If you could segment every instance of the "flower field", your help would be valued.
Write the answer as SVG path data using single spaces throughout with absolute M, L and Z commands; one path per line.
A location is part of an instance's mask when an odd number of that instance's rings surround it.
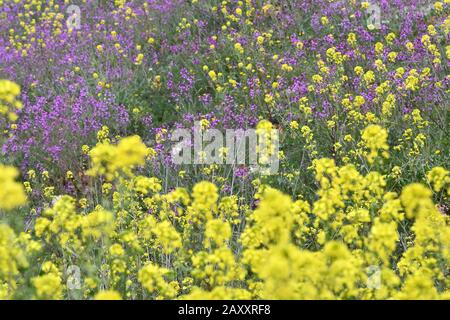
M 370 3 L 357 0 L 133 0 L 0 0 L 0 299 L 301 299 L 450 299 L 450 43 L 450 0 L 374 0 Z M 180 145 L 178 132 L 190 132 L 195 127 L 205 135 L 234 132 L 255 133 L 255 146 L 249 141 L 249 155 L 225 142 L 209 154 L 211 140 L 191 136 Z M 179 149 L 190 156 L 177 162 Z M 237 151 L 241 161 L 229 156 Z

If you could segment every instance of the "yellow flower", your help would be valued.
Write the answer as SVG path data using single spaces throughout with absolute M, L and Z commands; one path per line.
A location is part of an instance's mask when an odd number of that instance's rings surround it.
M 281 68 L 284 72 L 285 71 L 289 72 L 293 70 L 293 67 L 285 63 L 283 64 L 282 64 Z
M 405 45 L 408 51 L 413 51 L 414 49 L 414 44 L 411 42 L 407 42 L 406 45 Z
M 208 74 L 212 81 L 216 81 L 217 80 L 217 76 L 215 72 L 215 71 L 212 70 L 208 72 Z
M 384 46 L 381 42 L 377 42 L 375 46 L 375 52 L 378 54 L 382 54 L 384 50 Z
M 421 184 L 417 183 L 413 183 L 405 187 L 402 192 L 400 198 L 405 209 L 408 218 L 412 218 L 417 216 L 420 214 L 426 214 L 428 210 L 434 207 L 431 200 L 432 192 L 427 188 Z
M 313 82 L 314 82 L 319 84 L 323 82 L 323 77 L 319 75 L 315 74 L 317 75 L 313 75 L 312 78 Z
M 419 88 L 419 79 L 414 75 L 412 75 L 410 74 L 405 81 L 404 85 L 406 90 L 415 91 L 417 91 Z
M 155 178 L 151 178 L 142 176 L 139 176 L 135 178 L 135 190 L 140 193 L 144 195 L 147 195 L 150 190 L 154 193 L 158 192 L 162 189 L 161 182 L 159 179 Z
M 355 33 L 351 32 L 351 34 L 350 32 L 347 38 L 347 42 L 352 46 L 356 45 L 357 41 L 357 38 Z
M 12 285 L 14 285 L 16 278 L 20 273 L 20 268 L 28 267 L 28 264 L 25 251 L 20 246 L 19 240 L 14 231 L 7 224 L 0 223 L 0 282 L 7 285 L 7 289 Z M 5 298 L 12 292 L 7 292 L 11 290 L 7 290 L 3 294 Z M 3 293 L 0 285 L 0 295 Z
M 110 255 L 116 257 L 120 257 L 124 255 L 125 253 L 124 249 L 123 248 L 120 244 L 117 243 L 110 246 L 109 251 Z
M 154 152 L 153 150 L 145 146 L 139 136 L 131 136 L 120 140 L 117 146 L 112 145 L 107 142 L 97 144 L 89 153 L 92 162 L 92 166 L 90 170 L 88 170 L 88 174 L 95 176 L 98 175 L 107 175 L 107 179 L 112 179 L 115 172 L 121 170 L 126 173 L 135 166 L 144 165 L 146 157 Z
M 206 224 L 205 229 L 205 245 L 210 248 L 211 244 L 211 239 L 217 246 L 221 246 L 225 241 L 228 241 L 231 236 L 231 228 L 229 223 L 218 219 L 209 220 Z
M 105 291 L 101 291 L 96 294 L 94 298 L 94 300 L 122 300 L 121 296 L 120 295 L 117 291 L 112 290 L 109 290 Z
M 244 51 L 244 49 L 240 43 L 235 43 L 234 45 L 234 49 L 240 54 L 242 54 Z
M 363 68 L 359 66 L 356 66 L 354 69 L 355 73 L 359 76 L 361 76 L 364 72 Z
M 396 52 L 391 52 L 388 54 L 388 58 L 390 62 L 395 62 L 396 59 L 398 55 Z
M 89 238 L 98 239 L 104 236 L 108 236 L 112 233 L 113 229 L 113 215 L 109 212 L 98 206 L 94 211 L 83 217 L 81 221 L 82 233 L 83 239 L 87 240 Z
M 170 271 L 165 268 L 159 267 L 151 263 L 149 263 L 139 270 L 138 275 L 138 279 L 142 286 L 150 292 L 148 293 L 161 295 L 162 297 L 169 298 L 174 298 L 177 292 L 174 287 L 172 287 L 163 277 Z
M 66 178 L 70 180 L 74 178 L 73 173 L 72 171 L 67 171 L 66 174 Z
M 372 84 L 375 80 L 375 75 L 373 71 L 370 70 L 368 71 L 364 74 L 363 78 L 367 85 Z
M 263 13 L 266 15 L 270 10 L 273 6 L 271 4 L 267 4 L 263 6 L 262 9 Z
M 295 121 L 291 121 L 290 125 L 291 129 L 296 130 L 300 127 L 299 126 L 298 122 L 294 120 Z
M 26 194 L 23 185 L 15 181 L 19 174 L 18 170 L 14 167 L 6 166 L 0 164 L 0 209 L 9 210 L 22 205 L 26 204 Z
M 434 191 L 439 192 L 445 185 L 450 183 L 450 178 L 449 171 L 445 169 L 442 167 L 436 167 L 427 173 L 427 176 L 428 180 L 433 187 Z
M 364 97 L 360 96 L 356 96 L 354 100 L 354 104 L 356 107 L 360 107 L 364 105 L 366 101 L 365 101 Z
M 20 92 L 20 87 L 16 84 L 8 80 L 4 80 L 0 79 L 0 116 L 5 115 L 8 121 L 13 122 L 17 119 L 16 111 L 22 109 L 22 103 L 16 99 Z
M 385 36 L 386 41 L 390 44 L 394 41 L 392 40 L 395 40 L 396 36 L 394 32 L 393 34 L 392 32 L 390 33 L 389 34 Z
M 272 104 L 273 102 L 273 98 L 272 94 L 265 94 L 265 96 L 264 101 L 268 104 Z
M 63 287 L 61 283 L 61 280 L 59 276 L 53 273 L 50 273 L 45 275 L 33 278 L 31 281 L 36 290 L 36 299 L 53 300 L 58 300 L 62 298 L 62 293 Z
M 438 1 L 434 3 L 434 8 L 438 13 L 442 11 L 443 11 L 443 6 L 442 2 L 441 2 Z
M 383 151 L 387 151 L 389 148 L 387 143 L 388 135 L 387 130 L 377 125 L 370 125 L 364 129 L 362 133 L 362 140 L 367 148 L 371 151 L 367 156 L 369 163 L 372 163 L 380 150 Z M 383 157 L 387 157 L 387 153 L 383 153 Z
M 203 210 L 209 211 L 215 208 L 218 197 L 217 191 L 218 191 L 217 187 L 211 182 L 205 181 L 198 183 L 194 186 L 192 195 L 194 199 L 194 204 L 196 208 Z
M 410 276 L 406 279 L 404 286 L 401 291 L 396 294 L 395 297 L 396 299 L 405 300 L 423 300 L 421 299 L 430 300 L 438 299 L 438 293 L 430 276 L 425 273 L 418 273 Z
M 145 56 L 141 53 L 139 53 L 135 59 L 134 64 L 137 65 L 141 65 L 144 57 Z
M 264 37 L 260 36 L 258 36 L 257 39 L 257 43 L 260 44 L 260 45 L 264 43 Z

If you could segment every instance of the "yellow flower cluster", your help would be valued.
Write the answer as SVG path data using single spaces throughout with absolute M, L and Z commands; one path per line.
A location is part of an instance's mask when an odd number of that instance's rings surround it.
M 20 87 L 16 84 L 8 80 L 0 80 L 0 115 L 5 116 L 9 121 L 13 122 L 17 119 L 16 110 L 20 110 L 22 108 L 22 104 L 17 98 L 20 93 Z
M 8 299 L 13 297 L 16 289 L 20 286 L 24 286 L 22 272 L 23 271 L 30 266 L 27 257 L 31 256 L 41 250 L 41 244 L 37 241 L 31 239 L 31 234 L 22 232 L 18 235 L 16 235 L 13 229 L 6 224 L 0 222 L 0 299 Z
M 19 275 L 19 268 L 28 266 L 25 253 L 22 248 L 18 245 L 16 236 L 13 230 L 7 224 L 0 224 L 0 298 L 4 299 L 10 296 L 11 292 L 16 286 L 15 278 Z
M 88 243 L 101 238 L 105 236 L 109 236 L 113 231 L 113 226 L 114 218 L 112 214 L 98 205 L 93 211 L 86 215 L 77 214 L 75 199 L 69 196 L 65 195 L 56 200 L 52 208 L 45 210 L 42 217 L 37 218 L 35 225 L 35 232 L 37 236 L 42 238 L 47 243 L 57 242 L 60 247 L 67 248 L 81 249 L 84 243 Z
M 388 135 L 387 131 L 383 128 L 377 125 L 369 125 L 362 133 L 362 139 L 365 145 L 369 149 L 369 153 L 366 155 L 368 162 L 372 164 L 381 150 L 383 157 L 387 158 L 388 156 L 387 150 L 389 149 L 387 142 Z
M 24 188 L 21 184 L 15 181 L 19 174 L 18 170 L 14 167 L 6 166 L 0 164 L 0 210 L 10 210 L 18 206 L 25 204 L 26 200 L 26 196 Z
M 134 166 L 143 165 L 147 156 L 155 154 L 153 150 L 145 146 L 140 137 L 136 136 L 132 136 L 120 140 L 117 145 L 110 144 L 107 140 L 97 144 L 89 153 L 92 163 L 92 167 L 87 173 L 94 176 L 105 175 L 110 180 L 114 178 L 117 171 L 129 172 Z
M 428 172 L 427 177 L 432 186 L 434 191 L 436 192 L 440 192 L 445 187 L 449 188 L 450 186 L 450 172 L 442 167 L 436 167 L 432 169 L 432 170 Z M 450 189 L 448 189 L 447 188 L 447 192 L 450 196 Z
M 49 273 L 44 275 L 36 277 L 32 279 L 32 283 L 36 290 L 36 298 L 46 300 L 62 299 L 62 293 L 63 287 L 61 283 L 61 280 L 58 274 L 53 273 Z
M 157 293 L 163 298 L 174 298 L 177 292 L 175 288 L 164 279 L 164 275 L 168 273 L 169 270 L 157 266 L 151 263 L 149 263 L 141 268 L 138 273 L 138 279 L 141 284 L 151 294 Z

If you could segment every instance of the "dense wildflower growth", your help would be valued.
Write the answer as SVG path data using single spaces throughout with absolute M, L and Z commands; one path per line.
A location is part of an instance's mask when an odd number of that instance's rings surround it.
M 0 299 L 86 299 L 105 300 L 138 299 L 450 299 L 450 148 L 449 129 L 450 1 L 377 1 L 383 18 L 372 17 L 371 3 L 351 0 L 283 1 L 100 1 L 83 0 L 78 6 L 80 17 L 69 13 L 69 1 L 15 0 L 0 3 Z M 225 135 L 231 132 L 244 139 L 255 154 L 246 154 Z M 212 142 L 224 142 L 213 154 L 214 161 L 206 162 Z M 176 151 L 192 161 L 178 163 Z M 193 133 L 180 142 L 180 130 Z

